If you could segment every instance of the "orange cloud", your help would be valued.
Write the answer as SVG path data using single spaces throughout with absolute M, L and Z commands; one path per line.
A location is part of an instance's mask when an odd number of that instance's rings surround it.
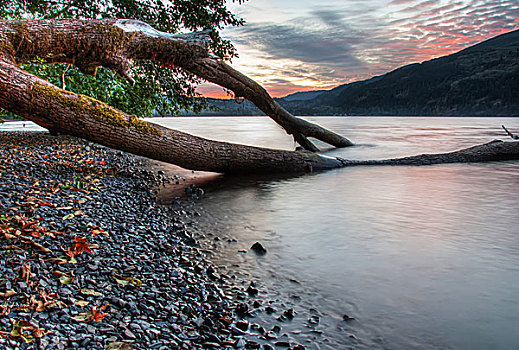
M 398 67 L 454 53 L 480 42 L 501 34 L 519 29 L 518 4 L 513 0 L 486 0 L 475 2 L 460 0 L 453 2 L 441 0 L 392 0 L 388 3 L 393 6 L 380 8 L 376 18 L 363 4 L 354 12 L 350 7 L 338 7 L 309 11 L 297 19 L 252 21 L 244 27 L 230 32 L 228 36 L 236 45 L 243 58 L 234 62 L 236 68 L 260 82 L 274 97 L 281 97 L 294 92 L 327 89 L 342 84 L 365 79 L 388 72 Z M 230 98 L 226 91 L 213 85 L 202 84 L 197 91 L 207 97 Z

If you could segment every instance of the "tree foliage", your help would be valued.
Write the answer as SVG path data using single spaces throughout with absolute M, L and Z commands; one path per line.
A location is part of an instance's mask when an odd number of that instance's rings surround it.
M 212 38 L 211 49 L 214 54 L 224 59 L 229 59 L 236 56 L 236 51 L 230 42 L 221 38 L 218 31 L 227 25 L 238 26 L 243 24 L 243 20 L 237 17 L 226 8 L 224 0 L 14 0 L 0 2 L 0 17 L 4 19 L 13 19 L 24 18 L 31 19 L 64 18 L 90 19 L 103 18 L 130 18 L 144 21 L 161 31 L 169 32 L 209 30 Z M 164 68 L 154 62 L 135 62 L 133 70 L 135 85 L 131 86 L 126 80 L 107 69 L 99 68 L 95 77 L 82 74 L 76 67 L 65 64 L 43 65 L 41 61 L 36 61 L 31 64 L 23 66 L 26 70 L 70 91 L 85 94 L 131 114 L 150 116 L 153 110 L 161 115 L 178 113 L 182 109 L 198 111 L 203 107 L 202 100 L 193 98 L 196 94 L 195 89 L 200 80 L 191 74 L 179 69 L 173 70 Z M 235 0 L 240 3 L 245 0 Z

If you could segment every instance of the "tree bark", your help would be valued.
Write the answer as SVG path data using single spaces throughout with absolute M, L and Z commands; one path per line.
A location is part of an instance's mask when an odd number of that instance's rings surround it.
M 515 160 L 519 159 L 519 142 L 504 142 L 500 140 L 495 140 L 488 143 L 467 148 L 452 152 L 437 154 L 423 154 L 414 156 L 390 159 L 382 160 L 377 160 L 355 161 L 341 159 L 343 166 L 372 165 L 429 165 L 455 163 L 465 163 L 498 161 Z
M 305 151 L 301 152 L 275 150 L 208 140 L 140 120 L 134 116 L 126 114 L 89 97 L 66 91 L 24 71 L 18 66 L 39 57 L 44 58 L 48 63 L 63 62 L 74 64 L 87 73 L 94 73 L 97 66 L 102 66 L 112 69 L 132 82 L 130 71 L 130 59 L 155 60 L 166 66 L 177 66 L 234 91 L 237 96 L 244 96 L 273 118 L 306 149 L 317 150 L 306 137 L 313 137 L 338 147 L 350 146 L 351 142 L 339 135 L 291 115 L 276 103 L 260 85 L 218 60 L 210 57 L 206 34 L 200 33 L 177 35 L 162 33 L 139 21 L 106 19 L 89 21 L 72 20 L 0 21 L 0 107 L 31 120 L 44 127 L 57 133 L 69 134 L 114 148 L 181 166 L 190 169 L 229 173 L 266 172 L 304 172 L 364 164 L 428 164 L 455 161 L 483 161 L 519 158 L 519 142 L 506 142 L 507 151 L 505 156 L 500 142 L 486 145 L 484 154 L 474 155 L 474 151 L 463 152 L 456 157 L 437 155 L 428 155 L 398 160 L 358 162 L 329 157 Z
M 130 60 L 151 60 L 156 61 L 167 67 L 178 66 L 200 77 L 225 87 L 235 92 L 236 96 L 246 97 L 287 131 L 299 144 L 309 151 L 319 151 L 306 137 L 313 137 L 336 147 L 345 147 L 353 145 L 351 141 L 322 127 L 293 116 L 280 106 L 259 84 L 235 70 L 220 60 L 210 57 L 208 46 L 210 36 L 204 32 L 176 35 L 160 32 L 141 21 L 122 19 L 109 19 L 85 21 L 65 19 L 67 20 L 15 21 L 0 21 L 0 28 L 3 32 L 0 41 L 6 44 L 7 52 L 3 52 L 11 61 L 20 64 L 29 62 L 38 57 L 44 58 L 49 63 L 63 62 L 75 64 L 85 73 L 94 73 L 97 66 L 103 66 L 115 71 L 133 83 L 130 71 Z
M 209 140 L 140 120 L 134 116 L 128 115 L 92 98 L 63 90 L 4 61 L 0 61 L 0 106 L 55 132 L 76 136 L 117 149 L 178 165 L 185 168 L 226 173 L 267 172 L 303 172 L 340 167 L 342 164 L 340 160 L 306 151 L 302 152 L 275 150 Z

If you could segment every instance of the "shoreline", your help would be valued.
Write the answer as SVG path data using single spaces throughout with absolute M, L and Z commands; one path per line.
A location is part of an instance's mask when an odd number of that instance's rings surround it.
M 1 132 L 0 141 L 0 347 L 8 349 L 78 349 L 133 348 L 137 349 L 206 348 L 257 348 L 272 349 L 267 340 L 249 333 L 248 314 L 240 312 L 248 300 L 235 300 L 223 291 L 231 287 L 218 275 L 188 228 L 196 224 L 199 214 L 196 203 L 177 202 L 169 206 L 161 205 L 155 194 L 166 182 L 179 181 L 168 194 L 175 193 L 181 194 L 186 186 L 200 184 L 218 175 L 185 171 L 67 136 L 54 137 L 38 132 Z M 289 344 L 297 349 L 305 348 L 297 344 Z

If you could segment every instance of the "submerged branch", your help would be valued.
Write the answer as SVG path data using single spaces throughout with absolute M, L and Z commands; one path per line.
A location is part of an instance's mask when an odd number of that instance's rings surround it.
M 517 135 L 515 135 L 508 130 L 503 124 L 502 127 L 505 131 L 511 138 L 515 140 L 519 140 L 519 136 Z

